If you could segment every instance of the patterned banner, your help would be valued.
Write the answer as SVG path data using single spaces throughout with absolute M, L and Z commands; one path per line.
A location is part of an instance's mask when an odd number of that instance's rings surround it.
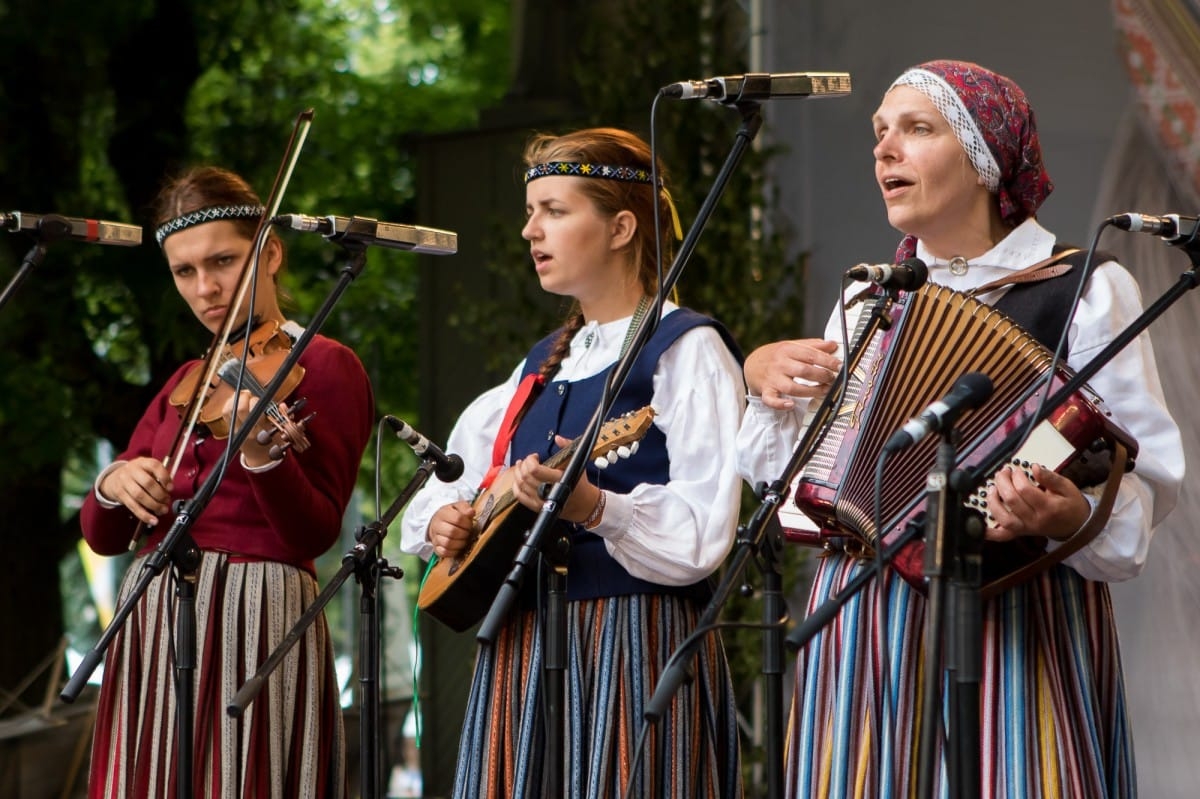
M 1200 205 L 1200 125 L 1197 120 L 1200 103 L 1200 0 L 1114 0 L 1114 15 L 1122 58 L 1138 96 L 1138 101 L 1145 118 L 1147 131 L 1159 141 L 1170 166 L 1170 173 L 1178 191 Z

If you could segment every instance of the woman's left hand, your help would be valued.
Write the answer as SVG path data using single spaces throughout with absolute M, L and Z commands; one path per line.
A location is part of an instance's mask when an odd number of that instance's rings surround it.
M 545 500 L 541 487 L 560 482 L 564 471 L 543 465 L 536 454 L 532 454 L 513 464 L 512 492 L 515 498 L 524 506 L 535 511 L 540 511 Z M 591 483 L 585 470 L 574 490 L 562 508 L 560 516 L 564 521 L 580 523 L 589 517 L 599 501 L 600 489 Z M 561 448 L 571 442 L 558 435 L 555 440 Z
M 1033 480 L 1021 469 L 1008 464 L 998 471 L 987 493 L 988 510 L 996 524 L 988 528 L 986 538 L 995 541 L 1006 541 L 1025 536 L 1042 536 L 1063 541 L 1081 528 L 1091 514 L 1091 506 L 1078 488 L 1068 479 L 1036 463 L 1032 468 Z
M 249 434 L 243 442 L 240 449 L 247 466 L 260 467 L 272 462 L 270 455 L 271 442 L 260 444 L 257 439 L 257 435 L 260 430 L 273 430 L 261 415 L 254 431 Z M 231 434 L 235 433 L 244 423 L 249 414 L 259 400 L 248 390 L 242 390 L 239 398 L 232 396 L 227 400 L 223 409 L 224 416 L 231 421 L 230 428 Z M 237 419 L 232 418 L 236 399 Z M 280 404 L 280 409 L 286 413 L 286 405 Z

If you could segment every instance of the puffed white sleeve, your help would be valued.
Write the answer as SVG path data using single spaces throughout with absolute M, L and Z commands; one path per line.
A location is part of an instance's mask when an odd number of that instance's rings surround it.
M 1184 472 L 1184 457 L 1180 432 L 1165 403 L 1149 334 L 1144 332 L 1123 349 L 1088 382 L 1112 412 L 1115 421 L 1129 431 L 1139 443 L 1135 470 L 1123 477 L 1109 522 L 1096 539 L 1063 561 L 1087 579 L 1111 582 L 1134 578 L 1144 566 L 1154 529 L 1176 504 Z M 1077 369 L 1085 365 L 1142 312 L 1140 291 L 1133 276 L 1116 262 L 1106 262 L 1094 272 L 1072 323 L 1070 364 Z
M 464 467 L 462 476 L 457 480 L 447 483 L 434 478 L 428 481 L 409 503 L 401 519 L 401 547 L 404 552 L 417 555 L 424 559 L 432 557 L 433 549 L 426 536 L 428 525 L 435 512 L 443 506 L 461 500 L 472 500 L 482 479 L 491 466 L 493 445 L 505 413 L 519 383 L 524 363 L 522 362 L 504 383 L 486 391 L 470 403 L 457 420 L 447 440 L 445 449 L 447 453 L 457 454 L 463 459 Z
M 776 410 L 766 406 L 758 396 L 747 395 L 747 406 L 737 437 L 737 467 L 742 478 L 752 486 L 760 482 L 772 482 L 782 475 L 806 428 L 808 411 L 815 408 L 813 401 L 797 397 L 794 407 L 788 410 Z M 843 334 L 843 324 L 854 325 L 857 320 L 857 305 L 848 312 L 848 319 L 843 319 L 840 307 L 836 306 L 828 318 L 824 333 L 826 340 L 841 341 Z M 843 308 L 858 291 L 853 285 L 844 290 L 841 301 Z M 839 346 L 836 356 L 842 358 L 842 350 Z
M 715 571 L 731 549 L 735 537 L 741 490 L 735 459 L 735 440 L 745 402 L 740 366 L 715 329 L 707 326 L 686 331 L 661 357 L 655 372 L 652 404 L 656 412 L 655 425 L 664 432 L 669 458 L 669 481 L 665 484 L 641 484 L 628 494 L 607 493 L 603 518 L 593 532 L 602 537 L 610 554 L 633 576 L 663 585 L 687 585 L 703 579 Z

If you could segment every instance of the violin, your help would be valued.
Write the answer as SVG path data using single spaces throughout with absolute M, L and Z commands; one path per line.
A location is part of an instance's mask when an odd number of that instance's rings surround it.
M 218 366 L 205 386 L 198 386 L 207 370 L 207 362 L 199 362 L 186 374 L 170 395 L 169 402 L 186 419 L 196 403 L 201 405 L 196 421 L 206 427 L 214 438 L 223 439 L 230 435 L 230 420 L 224 413 L 224 407 L 237 388 L 248 390 L 260 401 L 267 401 L 268 405 L 261 418 L 264 426 L 255 436 L 260 444 L 267 445 L 278 435 L 280 441 L 270 446 L 269 455 L 277 461 L 289 447 L 303 453 L 310 445 L 304 430 L 313 413 L 297 422 L 296 417 L 306 401 L 302 398 L 286 409 L 278 404 L 291 395 L 306 373 L 300 364 L 294 365 L 273 397 L 265 397 L 265 388 L 275 377 L 292 347 L 292 341 L 277 320 L 271 320 L 257 325 L 248 335 L 248 341 L 226 344 L 216 356 Z

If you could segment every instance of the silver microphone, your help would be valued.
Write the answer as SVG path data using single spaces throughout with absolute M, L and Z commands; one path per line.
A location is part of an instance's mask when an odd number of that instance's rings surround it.
M 917 417 L 910 419 L 885 443 L 883 452 L 893 453 L 905 448 L 936 432 L 940 432 L 953 423 L 961 413 L 980 407 L 994 392 L 994 384 L 988 376 L 979 372 L 970 372 L 960 376 L 947 395 L 931 404 Z
M 384 420 L 398 437 L 410 446 L 418 456 L 433 462 L 435 475 L 444 482 L 453 482 L 463 475 L 464 465 L 462 458 L 455 454 L 447 454 L 443 450 L 405 422 L 391 415 L 385 415 Z
M 1131 232 L 1141 232 L 1160 236 L 1169 242 L 1194 235 L 1197 230 L 1198 220 L 1196 216 L 1188 216 L 1177 214 L 1169 214 L 1158 216 L 1136 213 L 1123 213 L 1111 217 L 1109 221 L 1117 228 Z
M 727 104 L 749 101 L 759 101 L 777 97 L 841 97 L 849 94 L 851 90 L 851 81 L 849 73 L 839 72 L 801 72 L 797 73 L 752 73 L 673 83 L 660 89 L 659 96 L 681 99 L 708 99 Z
M 68 217 L 55 214 L 41 215 L 13 211 L 0 214 L 0 230 L 15 232 L 25 231 L 39 235 L 44 241 L 69 240 L 124 246 L 134 246 L 142 244 L 142 226 L 83 218 Z
M 298 214 L 284 214 L 273 218 L 271 223 L 295 230 L 319 233 L 329 240 L 337 242 L 346 241 L 436 255 L 457 253 L 457 233 L 433 228 L 383 222 L 371 218 L 331 216 L 317 217 Z

